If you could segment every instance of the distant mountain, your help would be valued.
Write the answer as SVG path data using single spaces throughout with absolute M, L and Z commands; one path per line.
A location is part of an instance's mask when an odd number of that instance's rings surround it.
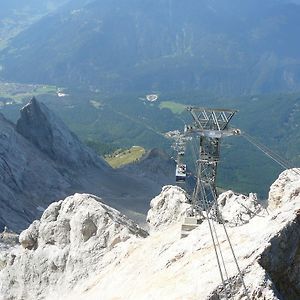
M 193 0 L 186 2 L 178 0 L 160 0 L 154 1 L 124 0 L 78 1 L 71 2 L 52 14 L 47 16 L 13 39 L 7 48 L 0 53 L 2 70 L 1 77 L 10 81 L 50 83 L 62 85 L 88 87 L 108 92 L 139 90 L 156 90 L 167 91 L 196 89 L 210 95 L 233 95 L 300 90 L 300 43 L 297 37 L 300 26 L 300 6 L 295 1 L 221 0 Z
M 0 231 L 6 225 L 10 229 L 17 231 L 21 230 L 41 214 L 44 209 L 51 203 L 75 192 L 89 192 L 101 196 L 104 201 L 130 215 L 135 219 L 139 220 L 139 215 L 146 213 L 149 200 L 161 190 L 163 183 L 158 180 L 152 180 L 148 178 L 139 177 L 133 172 L 128 173 L 124 170 L 114 170 L 101 158 L 93 151 L 83 144 L 66 126 L 59 118 L 44 105 L 33 98 L 21 111 L 21 116 L 16 126 L 6 119 L 0 114 L 0 214 Z M 161 177 L 157 170 L 157 176 Z
M 45 0 L 41 1 L 37 0 L 30 0 L 26 1 L 18 0 L 1 0 L 0 7 L 0 49 L 6 46 L 8 41 L 9 40 L 47 14 L 53 11 L 65 3 L 70 0 Z

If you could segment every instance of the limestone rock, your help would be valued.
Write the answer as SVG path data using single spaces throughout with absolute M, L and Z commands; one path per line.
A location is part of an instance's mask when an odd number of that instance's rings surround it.
M 13 251 L 18 247 L 18 236 L 16 233 L 4 231 L 5 232 L 0 233 L 0 270 L 1 270 L 8 264 L 9 264 L 13 261 L 14 257 L 11 253 Z
M 254 216 L 259 215 L 261 216 L 265 214 L 263 207 L 258 203 L 256 194 L 251 193 L 247 196 L 240 194 L 236 194 L 232 191 L 229 190 L 219 195 L 218 200 L 218 206 L 219 212 L 223 220 L 228 224 L 234 226 L 241 225 L 249 222 Z
M 179 187 L 175 186 L 164 186 L 161 192 L 158 196 L 151 200 L 150 205 L 150 209 L 147 215 L 147 221 L 149 224 L 151 231 L 160 230 L 165 227 L 173 223 L 181 220 L 185 216 L 187 211 L 191 209 L 190 201 L 188 195 L 184 190 Z
M 87 194 L 76 194 L 61 201 L 52 203 L 42 216 L 40 221 L 36 221 L 26 230 L 21 233 L 20 242 L 24 248 L 15 253 L 13 262 L 4 269 L 0 276 L 0 299 L 43 299 L 48 294 L 57 291 L 66 291 L 90 275 L 95 273 L 98 268 L 109 265 L 116 257 L 116 253 L 120 251 L 118 245 L 128 240 L 147 237 L 147 233 L 116 210 L 103 204 L 100 198 Z M 107 254 L 106 259 L 102 258 Z
M 269 193 L 268 204 L 268 209 L 273 210 L 279 208 L 283 205 L 291 201 L 300 201 L 300 169 L 293 169 L 287 170 L 281 173 L 278 179 L 271 185 Z
M 29 227 L 29 228 L 25 230 L 20 234 L 19 239 L 20 244 L 26 249 L 33 249 L 37 247 L 37 243 L 39 227 L 40 223 L 39 221 L 34 221 Z
M 0 192 L 0 231 L 6 226 L 11 230 L 18 231 L 27 227 L 35 219 L 40 215 L 40 211 L 45 209 L 52 201 L 66 194 L 69 189 L 71 184 L 69 180 L 57 171 L 55 164 L 15 130 L 15 126 L 0 114 Z
M 180 225 L 175 223 L 158 231 L 153 232 L 148 238 L 134 245 L 126 245 L 126 254 L 122 254 L 122 261 L 117 260 L 108 266 L 98 270 L 97 274 L 86 281 L 82 286 L 78 286 L 67 298 L 75 300 L 97 300 L 101 294 L 101 299 L 105 300 L 116 299 L 142 300 L 159 299 L 167 300 L 184 299 L 199 300 L 197 299 L 225 300 L 224 291 L 220 277 L 207 222 L 205 221 L 197 228 L 192 231 L 188 237 L 180 239 Z M 227 229 L 250 299 L 287 300 L 299 299 L 300 292 L 299 285 L 299 275 L 300 263 L 298 258 L 300 243 L 300 228 L 297 213 L 300 208 L 300 203 L 295 202 L 288 204 L 275 214 L 263 217 L 255 216 L 246 224 L 236 227 L 228 227 Z M 231 294 L 233 299 L 246 300 L 246 293 L 241 283 L 231 250 L 227 241 L 222 225 L 212 221 L 217 232 L 226 266 L 228 277 L 226 288 Z

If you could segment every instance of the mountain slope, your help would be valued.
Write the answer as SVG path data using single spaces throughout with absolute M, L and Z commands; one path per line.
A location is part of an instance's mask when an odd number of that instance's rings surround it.
M 154 6 L 152 1 L 121 0 L 109 1 L 92 1 L 86 5 L 83 0 L 68 4 L 58 12 L 45 18 L 14 39 L 6 50 L 1 52 L 2 76 L 7 80 L 56 83 L 72 86 L 95 87 L 105 91 L 134 90 L 178 90 L 197 89 L 212 95 L 228 95 L 261 92 L 298 90 L 300 86 L 300 44 L 297 38 L 297 29 L 300 25 L 300 8 L 299 4 L 283 1 L 222 1 L 194 0 L 187 3 L 177 0 L 158 0 Z
M 93 151 L 83 144 L 79 140 L 58 117 L 53 114 L 46 106 L 33 98 L 21 111 L 21 116 L 16 126 L 7 120 L 1 115 L 0 132 L 0 148 L 1 152 L 0 165 L 1 170 L 0 185 L 1 189 L 0 204 L 2 208 L 0 212 L 0 227 L 2 228 L 6 225 L 11 229 L 18 231 L 40 215 L 41 211 L 50 203 L 74 192 L 89 192 L 102 196 L 104 201 L 133 216 L 137 220 L 141 220 L 140 215 L 146 213 L 148 200 L 160 191 L 161 187 L 165 182 L 154 181 L 147 178 L 139 178 L 136 173 L 113 169 Z
M 64 195 L 70 189 L 70 182 L 56 170 L 55 166 L 51 160 L 44 155 L 22 136 L 16 132 L 14 125 L 9 122 L 0 114 L 0 167 L 1 171 L 0 180 L 0 191 L 1 189 L 0 200 L 1 209 L 0 216 L 0 227 L 3 228 L 6 224 L 10 229 L 17 230 L 26 226 L 46 207 L 54 200 Z

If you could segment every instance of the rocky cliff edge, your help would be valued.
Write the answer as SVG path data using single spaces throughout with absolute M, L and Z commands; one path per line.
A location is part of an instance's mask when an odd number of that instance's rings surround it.
M 207 222 L 206 220 L 185 238 L 180 238 L 181 215 L 188 203 L 185 193 L 180 188 L 168 186 L 162 192 L 151 204 L 151 212 L 147 219 L 154 228 L 149 236 L 136 225 L 118 212 L 100 203 L 91 195 L 75 195 L 53 204 L 45 211 L 41 219 L 35 222 L 19 236 L 22 246 L 10 254 L 6 267 L 0 272 L 0 299 L 86 299 L 90 300 L 132 299 L 163 299 L 167 300 L 188 299 L 225 299 Z M 284 201 L 274 209 L 270 196 L 270 209 L 253 214 L 259 207 L 253 195 L 243 197 L 230 192 L 224 194 L 218 199 L 223 205 L 222 211 L 228 222 L 227 229 L 250 299 L 278 300 L 282 299 L 291 300 L 300 299 L 300 196 L 292 192 L 300 187 L 300 180 L 290 169 L 276 181 L 271 189 L 275 193 L 277 185 L 276 202 Z M 217 222 L 213 222 L 222 251 L 227 271 L 226 286 L 234 299 L 248 299 L 238 275 L 238 271 L 222 225 Z M 243 217 L 236 219 L 235 215 L 230 217 L 229 209 Z M 289 179 L 282 182 L 282 176 Z M 286 199 L 286 193 L 291 194 Z

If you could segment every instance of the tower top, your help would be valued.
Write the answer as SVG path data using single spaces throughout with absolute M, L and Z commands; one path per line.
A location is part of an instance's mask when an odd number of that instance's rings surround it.
M 194 121 L 193 125 L 187 127 L 186 129 L 187 133 L 193 133 L 197 132 L 201 135 L 214 137 L 219 138 L 225 135 L 238 135 L 240 130 L 235 129 L 229 130 L 228 125 L 230 121 L 238 110 L 222 109 L 214 109 L 198 107 L 188 107 L 187 109 L 191 114 Z

